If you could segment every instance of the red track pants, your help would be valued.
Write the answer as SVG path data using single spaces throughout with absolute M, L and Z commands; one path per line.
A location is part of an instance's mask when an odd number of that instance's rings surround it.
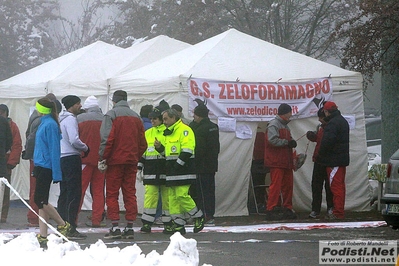
M 275 168 L 270 168 L 270 172 L 271 182 L 269 189 L 267 204 L 267 210 L 273 210 L 273 208 L 279 205 L 280 195 L 282 196 L 282 207 L 292 210 L 293 183 L 293 169 Z
M 327 167 L 327 174 L 329 179 L 331 191 L 333 195 L 333 214 L 338 218 L 343 219 L 344 217 L 344 210 L 345 200 L 346 188 L 345 183 L 346 167 L 344 166 L 341 166 L 337 167 Z

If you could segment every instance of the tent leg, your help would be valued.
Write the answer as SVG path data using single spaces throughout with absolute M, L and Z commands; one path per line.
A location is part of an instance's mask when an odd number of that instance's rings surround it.
M 250 174 L 250 184 L 251 188 L 254 201 L 256 212 L 258 215 L 259 213 L 258 205 L 256 197 L 255 190 L 253 183 L 252 174 Z

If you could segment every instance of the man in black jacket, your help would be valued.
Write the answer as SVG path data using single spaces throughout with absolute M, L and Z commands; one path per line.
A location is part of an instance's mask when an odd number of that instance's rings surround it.
M 327 124 L 324 129 L 324 133 L 321 141 L 318 155 L 316 158 L 316 162 L 326 167 L 327 174 L 333 196 L 333 214 L 328 214 L 327 218 L 332 219 L 344 219 L 345 192 L 346 194 L 345 180 L 346 168 L 349 164 L 349 124 L 343 116 L 334 102 L 329 101 L 324 103 L 323 109 L 326 116 L 325 120 Z
M 220 151 L 219 134 L 219 128 L 215 123 L 211 122 L 208 116 L 209 110 L 204 103 L 199 102 L 199 104 L 194 110 L 194 119 L 189 125 L 194 131 L 196 143 L 195 152 L 195 160 L 197 177 L 195 189 L 190 190 L 193 195 L 198 207 L 204 211 L 205 219 L 205 224 L 209 226 L 214 225 L 215 203 L 215 174 L 218 169 L 218 155 Z

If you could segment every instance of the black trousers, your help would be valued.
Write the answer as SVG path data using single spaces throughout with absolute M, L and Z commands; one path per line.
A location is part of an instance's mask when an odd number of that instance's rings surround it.
M 75 229 L 77 226 L 77 221 L 81 198 L 82 196 L 82 166 L 81 159 L 80 155 L 74 155 L 72 156 L 62 157 L 61 160 L 62 180 L 60 183 L 60 196 L 59 196 L 57 209 L 61 217 L 66 221 L 68 221 Z
M 326 193 L 327 210 L 333 207 L 333 198 L 329 183 L 327 174 L 326 167 L 319 164 L 315 162 L 314 164 L 312 178 L 312 184 L 311 182 L 312 190 L 312 211 L 314 211 L 318 214 L 320 213 L 322 201 L 322 195 L 323 185 L 324 185 Z
M 202 210 L 204 214 L 206 219 L 210 219 L 214 218 L 215 210 L 215 173 L 203 173 L 201 174 L 197 174 L 196 186 L 193 192 L 193 185 L 190 189 L 190 194 L 195 201 L 198 208 Z

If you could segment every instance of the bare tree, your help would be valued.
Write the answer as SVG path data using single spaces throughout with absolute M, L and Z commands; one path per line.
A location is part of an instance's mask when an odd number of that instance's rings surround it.
M 23 71 L 31 68 L 49 60 L 53 57 L 55 49 L 51 38 L 47 30 L 49 23 L 59 18 L 54 13 L 57 7 L 56 2 L 43 0 L 39 1 L 34 1 L 22 0 L 18 1 L 12 0 L 2 0 L 0 6 L 0 80 L 8 78 Z
M 337 38 L 344 38 L 348 40 L 343 49 L 344 53 L 344 57 L 342 62 L 343 67 L 355 70 L 362 73 L 368 82 L 373 82 L 373 74 L 380 71 L 382 75 L 382 86 L 381 90 L 382 102 L 382 158 L 385 163 L 390 156 L 399 146 L 399 141 L 397 128 L 399 128 L 399 122 L 396 118 L 399 105 L 398 89 L 399 77 L 399 2 L 395 0 L 364 0 L 360 2 L 360 11 L 359 15 L 339 25 L 338 24 Z

